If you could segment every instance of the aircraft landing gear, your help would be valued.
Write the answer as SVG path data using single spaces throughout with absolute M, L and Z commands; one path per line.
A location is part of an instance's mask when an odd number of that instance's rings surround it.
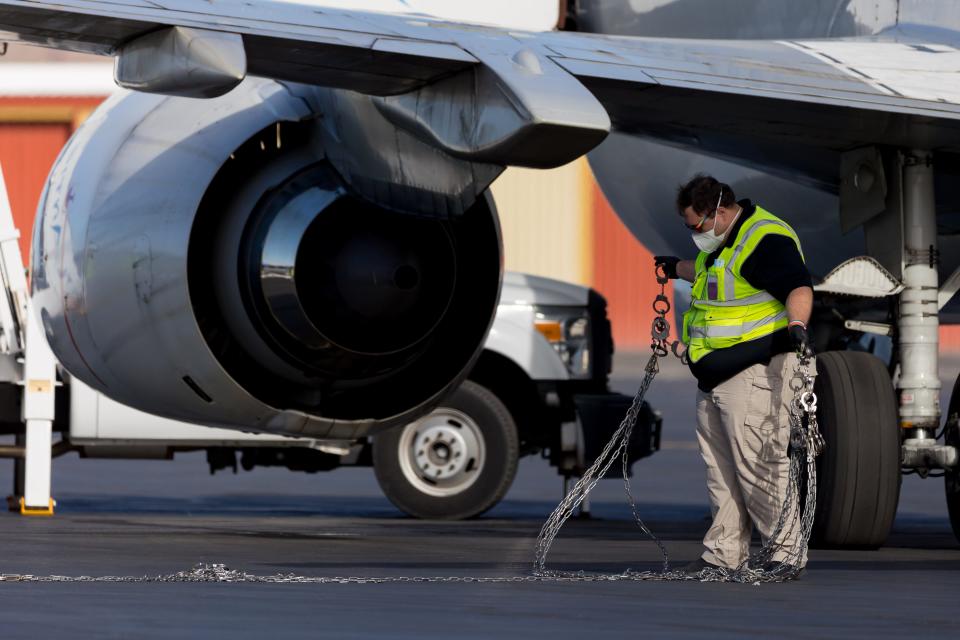
M 960 479 L 957 468 L 958 448 L 960 441 L 955 420 L 945 428 L 946 440 L 944 444 L 937 444 L 936 436 L 941 414 L 939 402 L 940 383 L 938 370 L 939 288 L 936 213 L 935 209 L 932 156 L 926 152 L 914 152 L 904 156 L 902 177 L 904 251 L 903 256 L 903 283 L 905 287 L 901 295 L 899 321 L 901 371 L 899 384 L 900 402 L 900 424 L 903 433 L 902 462 L 905 469 L 915 470 L 925 478 L 930 469 L 944 468 L 948 508 L 955 533 L 960 540 Z M 953 416 L 960 407 L 953 406 L 960 402 L 955 387 L 948 416 Z
M 853 295 L 876 297 L 899 294 L 894 327 L 870 322 L 846 321 L 846 328 L 893 336 L 900 369 L 895 394 L 888 375 L 880 361 L 868 355 L 848 352 L 827 352 L 818 358 L 817 392 L 820 399 L 820 425 L 828 444 L 817 465 L 821 475 L 813 540 L 821 546 L 876 547 L 883 543 L 893 523 L 899 492 L 901 471 L 915 472 L 925 478 L 931 469 L 944 469 L 948 504 L 954 530 L 960 540 L 960 469 L 957 465 L 960 431 L 955 414 L 960 408 L 960 393 L 954 394 L 945 445 L 937 441 L 941 413 L 939 403 L 939 261 L 932 153 L 907 149 L 887 158 L 887 189 L 883 195 L 886 220 L 874 229 L 887 229 L 885 245 L 877 244 L 878 231 L 873 231 L 875 251 L 899 257 L 900 282 L 876 265 L 875 290 Z M 848 278 L 858 269 L 867 274 L 869 263 L 849 265 L 849 272 L 838 277 L 856 291 L 867 279 Z M 850 211 L 856 211 L 857 201 L 852 197 Z M 885 285 L 884 273 L 895 290 Z

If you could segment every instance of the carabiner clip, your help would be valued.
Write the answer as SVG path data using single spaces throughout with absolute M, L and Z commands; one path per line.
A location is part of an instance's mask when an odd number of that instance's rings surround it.
M 815 413 L 817 409 L 817 395 L 812 391 L 807 391 L 801 394 L 799 402 L 804 411 L 808 413 Z

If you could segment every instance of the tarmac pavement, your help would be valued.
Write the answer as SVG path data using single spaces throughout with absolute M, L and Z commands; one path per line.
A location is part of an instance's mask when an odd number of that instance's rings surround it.
M 515 637 L 579 638 L 591 635 L 669 637 L 880 637 L 955 633 L 960 582 L 960 548 L 948 525 L 941 480 L 905 477 L 895 530 L 887 546 L 879 551 L 812 551 L 807 571 L 797 582 L 758 586 L 723 584 L 677 583 L 270 585 L 266 584 L 83 584 L 0 583 L 0 632 L 5 638 L 74 637 L 130 638 L 203 637 L 468 638 Z M 514 487 L 503 502 L 482 518 L 465 522 L 423 522 L 404 517 L 382 495 L 369 469 L 344 469 L 314 476 L 273 469 L 209 476 L 202 454 L 180 455 L 173 461 L 80 460 L 73 453 L 54 462 L 54 490 L 60 504 L 54 518 L 29 518 L 0 514 L 0 573 L 87 575 L 163 575 L 212 561 L 255 574 L 293 573 L 308 576 L 361 575 L 451 575 L 502 576 L 529 573 L 534 541 L 543 521 L 560 499 L 561 479 L 542 459 L 523 459 Z M 703 469 L 693 438 L 693 382 L 677 365 L 667 364 L 651 391 L 651 403 L 664 412 L 664 449 L 635 465 L 633 484 L 643 517 L 665 541 L 675 562 L 697 558 L 708 518 Z M 657 549 L 632 524 L 619 481 L 604 480 L 593 497 L 593 519 L 567 523 L 550 556 L 552 567 L 590 571 L 657 568 L 660 561 Z M 614 386 L 630 394 L 638 383 L 645 355 L 619 355 Z M 945 362 L 944 379 L 948 393 L 960 361 Z M 5 461 L 0 476 L 11 473 Z

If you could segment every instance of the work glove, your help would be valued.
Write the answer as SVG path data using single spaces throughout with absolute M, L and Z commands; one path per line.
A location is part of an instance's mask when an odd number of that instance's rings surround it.
M 811 357 L 815 354 L 805 325 L 799 322 L 795 322 L 788 325 L 788 332 L 794 349 L 798 355 Z
M 670 279 L 676 279 L 679 277 L 677 271 L 677 265 L 681 258 L 674 256 L 655 256 L 655 266 L 659 266 L 662 265 L 666 277 Z

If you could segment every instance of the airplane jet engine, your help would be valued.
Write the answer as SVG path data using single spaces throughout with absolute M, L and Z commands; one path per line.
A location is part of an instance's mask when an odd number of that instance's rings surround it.
M 426 412 L 462 379 L 480 350 L 496 309 L 502 268 L 500 235 L 496 212 L 486 188 L 502 167 L 452 159 L 391 125 L 369 96 L 250 78 L 229 94 L 209 101 L 130 92 L 113 97 L 81 127 L 57 160 L 40 204 L 31 257 L 33 298 L 54 352 L 70 374 L 119 401 L 159 415 L 234 428 L 328 438 L 355 438 L 413 419 Z

